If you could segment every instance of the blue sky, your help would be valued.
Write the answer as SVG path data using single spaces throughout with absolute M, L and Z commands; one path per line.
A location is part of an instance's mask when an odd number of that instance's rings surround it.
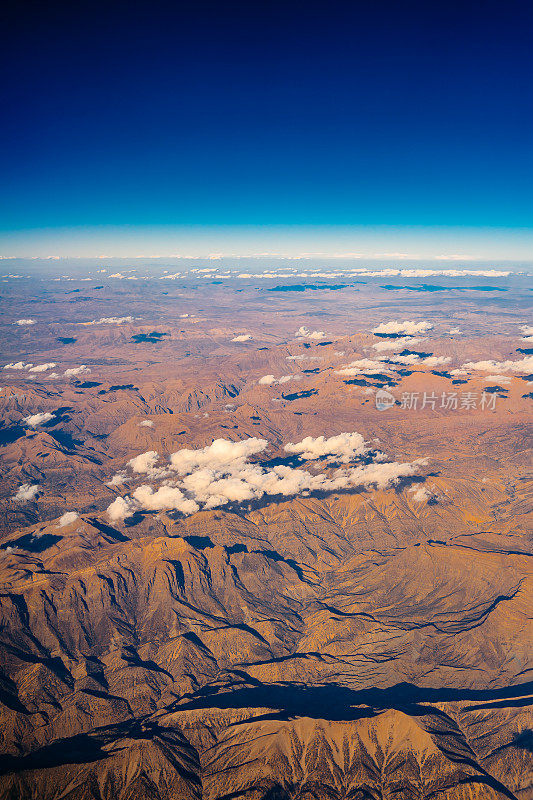
M 1 133 L 0 253 L 6 255 L 97 254 L 134 255 L 148 247 L 165 254 L 193 247 L 200 255 L 226 246 L 230 252 L 355 251 L 533 258 L 533 67 L 530 53 L 533 15 L 528 2 L 244 3 L 198 3 L 115 3 L 98 5 L 51 3 L 29 11 L 24 4 L 15 4 L 7 21 L 8 45 L 2 56 L 9 79 L 3 89 L 4 122 Z

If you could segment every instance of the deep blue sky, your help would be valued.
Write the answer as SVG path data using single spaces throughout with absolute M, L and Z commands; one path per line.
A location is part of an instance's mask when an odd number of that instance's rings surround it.
M 4 23 L 3 59 L 0 227 L 4 231 L 77 226 L 232 225 L 352 225 L 533 227 L 533 15 L 531 2 L 328 2 L 168 3 L 61 4 L 52 2 L 37 4 L 14 2 Z

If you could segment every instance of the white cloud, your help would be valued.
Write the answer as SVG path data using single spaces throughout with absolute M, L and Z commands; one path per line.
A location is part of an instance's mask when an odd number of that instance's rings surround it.
M 490 375 L 483 378 L 484 382 L 490 382 L 495 381 L 501 383 L 509 384 L 512 380 L 511 376 L 501 375 Z
M 134 500 L 143 508 L 149 510 L 174 510 L 179 511 L 185 515 L 189 515 L 194 513 L 199 510 L 199 506 L 194 500 L 187 498 L 179 488 L 166 485 L 161 487 L 155 491 L 149 485 L 142 485 L 135 490 L 133 494 Z
M 290 381 L 295 380 L 302 380 L 302 375 L 298 374 L 284 375 L 277 379 L 271 373 L 262 377 L 257 382 L 262 385 L 275 385 L 284 384 Z
M 510 372 L 524 373 L 533 372 L 533 356 L 528 356 L 516 361 L 509 360 L 501 362 L 493 360 L 488 360 L 476 362 L 469 362 L 462 365 L 462 370 L 470 370 L 492 372 Z
M 121 473 L 116 473 L 105 485 L 112 488 L 113 487 L 119 486 L 124 484 L 126 480 L 125 474 Z
M 40 412 L 33 415 L 28 416 L 23 418 L 22 422 L 26 425 L 30 427 L 35 427 L 45 423 L 53 419 L 55 415 L 49 412 Z
M 109 506 L 106 512 L 111 522 L 116 523 L 134 514 L 137 507 L 135 503 L 128 498 L 117 497 Z
M 439 277 L 443 276 L 448 277 L 488 277 L 492 278 L 501 277 L 506 277 L 510 275 L 510 271 L 489 270 L 472 270 L 464 269 L 458 270 L 404 269 L 392 269 L 370 270 L 362 268 L 352 271 L 351 276 L 362 275 L 384 277 Z M 439 260 L 467 260 L 469 256 L 458 254 L 448 256 L 434 256 Z M 397 253 L 393 254 L 372 254 L 372 257 L 417 257 L 416 255 L 402 254 Z
M 2 369 L 23 370 L 28 370 L 33 367 L 33 364 L 20 361 L 18 362 L 13 362 L 5 365 Z
M 143 510 L 175 510 L 185 515 L 231 503 L 241 503 L 264 497 L 306 495 L 314 491 L 333 491 L 353 488 L 374 486 L 382 488 L 396 484 L 401 478 L 417 474 L 426 461 L 422 459 L 407 463 L 389 462 L 384 454 L 371 449 L 360 434 L 353 432 L 331 437 L 307 437 L 299 443 L 286 445 L 285 450 L 307 460 L 340 461 L 345 464 L 363 458 L 371 463 L 342 467 L 324 466 L 325 471 L 314 475 L 306 470 L 281 464 L 268 468 L 249 459 L 264 452 L 268 446 L 267 440 L 254 438 L 236 442 L 220 439 L 199 450 L 183 449 L 171 455 L 169 467 L 157 468 L 158 454 L 152 450 L 130 460 L 129 467 L 138 474 L 147 474 L 152 480 L 161 479 L 163 483 L 157 488 L 144 484 L 135 489 L 130 496 L 116 498 L 107 510 L 110 520 L 116 522 Z
M 92 370 L 85 365 L 80 365 L 82 366 L 67 369 L 63 374 L 66 377 L 71 377 L 76 376 L 82 374 L 88 374 Z
M 140 428 L 141 427 L 153 428 L 155 423 L 153 421 L 149 420 L 142 420 L 139 424 Z
M 32 319 L 23 319 L 25 318 L 17 320 L 12 324 L 14 324 L 18 326 L 30 326 L 36 324 L 36 320 Z
M 122 274 L 122 273 L 119 272 L 109 275 L 110 278 L 115 278 L 122 279 L 126 277 Z
M 451 361 L 451 357 L 441 356 L 429 356 L 423 359 L 418 353 L 413 353 L 406 355 L 397 355 L 390 353 L 391 354 L 378 356 L 376 360 L 369 359 L 365 358 L 356 360 L 336 371 L 336 374 L 348 376 L 353 376 L 362 374 L 385 373 L 390 372 L 391 364 L 400 365 L 423 366 L 429 368 L 446 364 Z
M 112 317 L 96 319 L 88 322 L 82 322 L 77 324 L 88 326 L 103 324 L 121 324 L 135 321 L 133 316 L 125 316 L 123 317 Z
M 266 440 L 253 437 L 246 440 L 235 442 L 223 439 L 217 439 L 211 445 L 199 450 L 183 449 L 171 455 L 170 459 L 172 467 L 180 474 L 187 474 L 197 468 L 207 467 L 221 469 L 230 465 L 242 464 L 251 456 L 263 452 L 269 444 Z
M 35 499 L 38 493 L 40 488 L 39 484 L 35 484 L 31 485 L 27 483 L 21 485 L 12 499 L 18 502 L 27 502 Z
M 412 493 L 412 499 L 417 502 L 427 502 L 434 498 L 434 494 L 425 487 L 420 485 L 421 486 L 416 486 L 410 487 L 409 492 Z
M 406 320 L 402 322 L 395 320 L 382 323 L 370 331 L 375 334 L 397 334 L 402 336 L 407 335 L 414 335 L 431 330 L 434 326 L 428 321 L 421 321 L 419 322 Z
M 46 371 L 53 368 L 57 366 L 57 364 L 53 362 L 49 362 L 47 363 L 31 367 L 28 372 L 34 373 L 38 373 Z
M 527 337 L 533 336 L 533 326 L 527 325 L 521 325 L 520 328 L 524 336 Z
M 336 371 L 336 374 L 347 376 L 353 376 L 362 374 L 364 372 L 368 374 L 378 372 L 378 373 L 390 371 L 382 361 L 378 360 L 374 360 L 366 358 L 362 358 L 354 361 Z
M 243 342 L 248 341 L 252 339 L 252 336 L 249 334 L 243 334 L 235 336 L 230 340 L 233 342 Z
M 451 361 L 451 357 L 439 356 L 431 356 L 424 359 L 420 362 L 422 366 L 429 367 L 429 368 L 446 364 Z
M 391 356 L 390 358 L 394 363 L 399 364 L 415 366 L 424 366 L 429 368 L 446 364 L 451 361 L 451 357 L 437 356 L 428 356 L 427 358 L 423 358 L 415 353 L 404 355 Z
M 305 326 L 302 326 L 295 332 L 295 336 L 299 338 L 307 338 L 316 340 L 325 338 L 326 332 L 317 330 L 312 331 Z
M 338 460 L 344 463 L 348 462 L 356 456 L 360 456 L 368 452 L 368 448 L 362 435 L 356 432 L 348 433 L 345 432 L 327 439 L 323 435 L 315 438 L 308 436 L 298 443 L 288 443 L 284 448 L 286 452 L 300 455 L 304 460 L 312 460 L 328 456 L 333 456 Z
M 71 524 L 76 521 L 79 517 L 78 513 L 72 511 L 69 512 L 65 512 L 59 519 L 59 527 L 65 527 Z
M 159 458 L 159 454 L 155 451 L 148 451 L 135 457 L 128 461 L 128 465 L 132 470 L 133 472 L 141 474 L 152 473 Z

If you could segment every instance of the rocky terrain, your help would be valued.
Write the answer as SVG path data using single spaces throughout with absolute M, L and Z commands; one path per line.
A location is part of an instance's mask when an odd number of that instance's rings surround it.
M 335 278 L 335 290 L 300 290 L 301 279 L 201 283 L 198 278 L 140 284 L 104 280 L 102 290 L 83 283 L 4 284 L 1 411 L 2 531 L 0 538 L 0 798 L 31 800 L 231 800 L 489 800 L 533 798 L 531 373 L 528 288 L 518 280 L 467 279 L 488 291 L 449 289 L 443 295 L 406 289 L 405 276 L 394 283 Z M 377 404 L 379 390 L 393 398 L 381 411 Z

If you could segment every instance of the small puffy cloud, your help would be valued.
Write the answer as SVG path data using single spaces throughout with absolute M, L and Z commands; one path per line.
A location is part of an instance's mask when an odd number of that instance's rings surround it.
M 159 458 L 159 454 L 155 451 L 148 451 L 131 459 L 128 464 L 135 473 L 144 474 L 151 472 L 154 468 Z
M 527 325 L 521 325 L 520 328 L 522 332 L 523 336 L 528 337 L 533 336 L 533 326 Z
M 17 370 L 28 370 L 32 368 L 33 364 L 20 361 L 18 362 L 12 362 L 5 365 L 2 369 Z
M 109 506 L 106 513 L 110 521 L 114 523 L 121 521 L 135 513 L 136 508 L 136 504 L 134 503 L 128 498 L 117 497 Z
M 326 456 L 333 456 L 336 460 L 347 463 L 355 457 L 360 456 L 368 452 L 365 441 L 361 434 L 355 432 L 351 433 L 343 433 L 326 439 L 323 435 L 315 438 L 310 436 L 306 437 L 300 442 L 295 444 L 291 443 L 285 445 L 285 451 L 293 454 L 297 454 L 306 460 L 312 460 L 322 458 Z
M 451 328 L 448 332 L 449 334 L 453 334 L 457 335 L 458 334 L 462 334 L 462 332 L 459 328 L 455 327 L 456 328 Z
M 65 527 L 71 524 L 76 521 L 79 517 L 78 513 L 74 512 L 75 511 L 71 511 L 63 514 L 59 519 L 59 527 Z
M 109 275 L 110 278 L 114 278 L 121 279 L 125 278 L 125 277 L 122 273 L 119 272 Z
M 54 414 L 49 412 L 40 412 L 23 418 L 22 422 L 26 425 L 30 427 L 36 427 L 50 421 L 54 418 Z
M 77 323 L 79 324 L 89 326 L 103 324 L 117 324 L 117 325 L 125 323 L 134 322 L 134 316 L 125 316 L 123 317 L 111 317 L 105 318 L 105 317 L 87 322 Z
M 434 499 L 434 494 L 423 485 L 410 487 L 409 492 L 412 493 L 412 499 L 417 502 L 421 503 L 423 502 L 427 502 Z
M 27 318 L 29 319 L 20 319 L 12 323 L 18 326 L 30 326 L 36 324 L 36 320 Z
M 402 463 L 394 462 L 370 464 L 362 466 L 353 470 L 350 477 L 352 485 L 375 486 L 382 489 L 396 485 L 404 478 L 411 477 L 418 474 L 420 467 L 427 465 L 427 459 L 418 459 L 414 461 Z
M 33 373 L 37 373 L 44 372 L 57 366 L 56 362 L 49 362 L 44 364 L 34 366 L 29 369 L 29 372 Z
M 243 342 L 248 341 L 252 339 L 252 336 L 249 334 L 243 334 L 235 336 L 230 340 L 233 342 Z
M 390 360 L 397 364 L 416 366 L 424 366 L 430 368 L 443 365 L 448 363 L 451 361 L 451 357 L 439 356 L 428 356 L 427 358 L 423 358 L 415 352 L 408 355 L 391 356 Z
M 364 372 L 368 374 L 375 372 L 387 372 L 389 371 L 382 361 L 364 358 L 362 359 L 358 359 L 336 371 L 336 374 L 347 376 L 353 376 L 362 374 Z
M 186 515 L 192 514 L 199 510 L 199 506 L 194 500 L 187 498 L 179 488 L 166 485 L 161 487 L 155 492 L 149 485 L 143 485 L 136 489 L 133 494 L 133 498 L 143 509 L 160 511 L 163 510 L 173 510 L 178 511 Z
M 317 330 L 312 331 L 305 326 L 301 326 L 295 333 L 296 338 L 307 338 L 316 340 L 325 338 L 326 332 Z
M 448 363 L 451 361 L 451 357 L 441 356 L 431 356 L 422 360 L 421 363 L 422 365 L 430 368 L 443 365 Z
M 501 362 L 493 360 L 488 360 L 476 362 L 469 362 L 462 365 L 462 369 L 469 370 L 491 372 L 505 372 L 528 373 L 533 372 L 533 356 L 529 356 L 515 361 L 509 360 Z
M 406 320 L 402 322 L 395 320 L 382 323 L 370 331 L 375 334 L 393 334 L 403 336 L 420 334 L 432 329 L 433 325 L 428 321 L 421 321 L 419 322 Z
M 111 488 L 125 484 L 126 479 L 125 475 L 122 473 L 116 473 L 105 485 Z
M 394 277 L 398 276 L 407 277 L 489 277 L 493 278 L 500 277 L 506 277 L 510 275 L 510 271 L 490 270 L 472 270 L 466 269 L 454 270 L 450 269 L 446 270 L 416 269 L 395 269 L 391 268 L 376 270 L 371 270 L 364 268 L 359 268 L 350 273 L 354 277 L 360 275 L 383 277 Z M 459 254 L 447 255 L 436 256 L 436 260 L 448 261 L 468 259 L 468 256 Z M 374 257 L 386 257 L 407 258 L 408 254 L 401 254 L 397 253 L 387 254 L 381 253 L 379 254 L 374 254 Z
M 154 428 L 154 422 L 151 420 L 142 420 L 139 424 L 140 427 Z
M 92 370 L 85 365 L 80 365 L 82 366 L 67 369 L 63 374 L 66 377 L 72 377 L 83 374 L 88 374 Z
M 281 376 L 281 377 L 276 379 L 273 375 L 269 374 L 264 376 L 258 380 L 258 383 L 262 385 L 275 385 L 284 384 L 294 380 L 297 381 L 302 379 L 302 376 L 299 374 L 293 374 Z
M 484 382 L 496 382 L 508 384 L 512 382 L 512 377 L 505 375 L 499 375 L 489 375 L 483 378 Z
M 37 496 L 40 488 L 39 484 L 33 484 L 23 483 L 19 488 L 12 499 L 18 502 L 28 502 L 34 500 Z
M 183 449 L 173 454 L 170 459 L 172 468 L 181 474 L 186 474 L 196 469 L 205 467 L 218 469 L 237 463 L 243 463 L 249 457 L 263 452 L 269 444 L 266 440 L 252 437 L 246 440 L 235 442 L 223 439 L 217 439 L 211 445 L 199 450 Z

